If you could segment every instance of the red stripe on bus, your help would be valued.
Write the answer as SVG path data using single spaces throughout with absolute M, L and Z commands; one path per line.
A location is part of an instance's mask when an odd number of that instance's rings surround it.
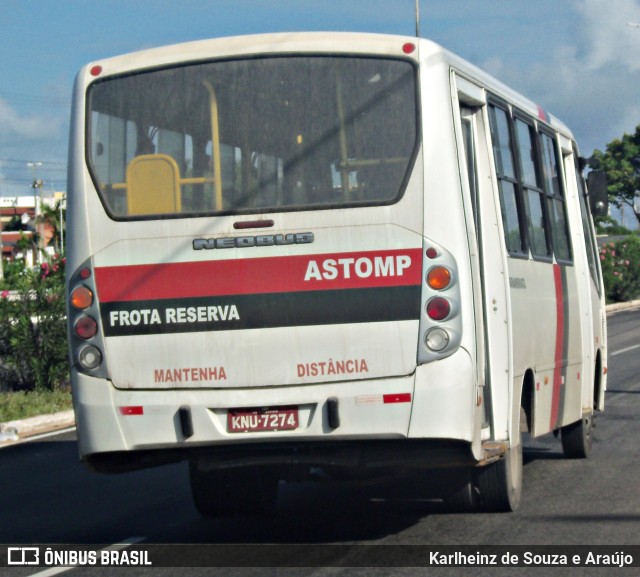
M 549 118 L 545 110 L 539 105 L 537 105 L 538 113 L 538 118 L 546 122 L 549 122 Z
M 422 249 L 395 250 L 258 258 L 242 258 L 225 260 L 103 267 L 97 267 L 94 271 L 99 299 L 102 303 L 252 294 L 280 293 L 339 289 L 366 288 L 419 285 L 421 281 L 422 261 Z M 405 261 L 401 257 L 410 257 L 410 263 L 404 269 Z M 332 268 L 328 270 L 323 267 L 327 260 Z
M 550 421 L 550 428 L 555 429 L 557 422 L 561 396 L 563 359 L 564 355 L 565 325 L 564 308 L 564 293 L 561 267 L 557 264 L 553 265 L 556 300 L 556 332 L 555 355 L 555 362 L 553 378 L 552 401 Z

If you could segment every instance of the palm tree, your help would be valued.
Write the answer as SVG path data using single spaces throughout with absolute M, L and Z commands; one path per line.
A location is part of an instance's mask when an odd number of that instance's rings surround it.
M 56 254 L 63 252 L 62 240 L 62 228 L 64 225 L 64 212 L 61 206 L 61 201 L 57 201 L 53 207 L 42 203 L 36 224 L 37 238 L 37 243 L 40 249 L 43 250 L 52 246 Z

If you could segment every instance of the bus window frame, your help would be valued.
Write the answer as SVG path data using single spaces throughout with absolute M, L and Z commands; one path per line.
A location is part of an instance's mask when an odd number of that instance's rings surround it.
M 533 260 L 548 263 L 553 262 L 553 242 L 547 196 L 544 186 L 542 172 L 542 163 L 539 136 L 539 129 L 534 118 L 518 109 L 512 108 L 511 121 L 515 135 L 516 159 L 518 165 L 520 186 L 525 213 L 527 237 L 527 244 Z M 534 244 L 530 236 L 532 232 L 532 222 L 528 191 L 533 191 L 541 196 L 541 203 L 543 223 L 543 227 L 547 249 L 547 254 L 545 255 L 534 252 Z M 517 122 L 521 122 L 529 128 L 533 155 L 532 161 L 536 175 L 536 181 L 535 186 L 525 181 L 524 170 L 521 164 L 522 160 L 522 150 L 517 128 Z
M 507 118 L 511 143 L 511 151 L 516 177 L 516 205 L 520 211 L 518 216 L 523 238 L 524 252 L 511 251 L 504 237 L 505 248 L 510 258 L 527 259 L 548 263 L 556 262 L 565 266 L 574 266 L 574 253 L 566 194 L 566 183 L 558 139 L 558 134 L 556 130 L 497 96 L 491 94 L 488 99 L 489 115 L 492 143 L 492 152 L 498 181 L 505 180 L 512 182 L 511 178 L 500 174 L 495 160 L 494 131 L 493 123 L 494 109 L 503 111 Z M 550 252 L 548 256 L 534 254 L 530 237 L 530 212 L 526 192 L 530 187 L 524 181 L 523 170 L 520 164 L 520 149 L 516 126 L 517 119 L 523 122 L 534 130 L 535 162 L 537 173 L 541 183 L 544 202 L 545 231 L 547 245 Z M 545 177 L 543 134 L 549 138 L 553 145 L 554 157 L 558 183 L 559 194 L 554 194 L 553 190 L 549 191 Z M 564 208 L 564 234 L 567 241 L 569 258 L 558 257 L 554 227 L 556 227 L 554 202 L 561 202 Z M 503 193 L 499 193 L 501 214 L 503 215 Z
M 85 168 L 93 184 L 96 193 L 106 215 L 115 222 L 127 222 L 173 220 L 200 218 L 213 218 L 231 216 L 246 216 L 260 214 L 273 214 L 391 206 L 399 203 L 404 198 L 423 144 L 420 65 L 413 59 L 395 55 L 387 55 L 337 52 L 284 53 L 264 53 L 257 56 L 208 58 L 200 60 L 148 67 L 125 73 L 116 73 L 90 82 L 84 88 L 85 141 L 84 152 Z M 105 198 L 105 190 L 97 178 L 96 169 L 92 157 L 92 123 L 88 120 L 94 111 L 91 106 L 91 91 L 99 84 L 120 78 L 193 66 L 225 62 L 263 60 L 264 59 L 307 58 L 321 58 L 399 61 L 410 65 L 413 70 L 414 126 L 414 138 L 412 151 L 408 158 L 406 169 L 396 195 L 388 199 L 364 201 L 334 202 L 323 204 L 313 204 L 261 207 L 249 207 L 238 210 L 223 210 L 219 211 L 205 210 L 179 213 L 124 215 L 115 213 Z M 112 187 L 117 188 L 121 186 L 117 184 Z
M 550 139 L 553 146 L 554 156 L 556 167 L 558 186 L 558 195 L 551 190 L 547 190 L 547 182 L 543 172 L 542 176 L 549 216 L 549 226 L 551 230 L 551 242 L 553 250 L 553 257 L 558 264 L 569 266 L 573 266 L 574 262 L 574 249 L 572 240 L 570 219 L 566 193 L 566 184 L 565 180 L 563 160 L 557 136 L 557 132 L 539 123 L 538 130 L 538 135 L 541 159 L 541 168 L 544 172 L 544 148 L 543 139 L 545 136 Z M 555 216 L 555 202 L 562 202 L 564 213 L 564 229 L 563 233 L 566 238 L 569 258 L 559 257 L 556 246 L 556 238 L 555 227 L 558 222 Z
M 505 234 L 503 235 L 504 245 L 510 258 L 529 259 L 531 255 L 529 246 L 528 227 L 522 193 L 519 171 L 519 163 L 514 145 L 515 135 L 512 117 L 512 107 L 505 101 L 493 95 L 489 95 L 488 106 L 489 127 L 492 148 L 491 153 L 493 157 L 496 175 L 498 180 L 500 207 L 501 216 Z M 495 156 L 495 139 L 497 126 L 495 126 L 495 109 L 505 113 L 509 138 L 509 149 L 513 166 L 514 177 L 506 176 L 499 171 Z M 500 185 L 500 181 L 506 181 L 514 186 L 515 203 L 520 234 L 521 251 L 511 250 L 506 237 L 504 194 Z

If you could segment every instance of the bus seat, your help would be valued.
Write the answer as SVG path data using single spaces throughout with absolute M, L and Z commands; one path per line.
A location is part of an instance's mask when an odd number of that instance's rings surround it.
M 163 154 L 149 154 L 138 156 L 132 159 L 127 168 L 126 176 L 127 194 L 127 215 L 169 214 L 181 212 L 180 178 L 179 167 L 171 156 Z

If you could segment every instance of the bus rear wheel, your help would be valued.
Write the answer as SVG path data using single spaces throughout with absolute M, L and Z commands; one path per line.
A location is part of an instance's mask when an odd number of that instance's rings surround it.
M 466 468 L 459 470 L 455 470 L 446 478 L 447 484 L 443 500 L 446 510 L 450 512 L 461 513 L 466 513 L 475 512 L 478 508 L 478 492 L 475 480 L 475 470 L 471 468 Z
M 592 442 L 593 413 L 584 414 L 582 419 L 574 423 L 565 426 L 561 428 L 561 438 L 563 450 L 566 457 L 578 459 L 583 458 L 588 458 L 591 452 Z
M 486 512 L 508 512 L 515 511 L 519 506 L 522 493 L 522 475 L 523 471 L 522 452 L 522 444 L 520 443 L 516 446 L 512 446 L 499 461 L 478 469 L 476 481 L 479 497 L 479 510 Z
M 198 513 L 207 518 L 245 514 L 268 514 L 273 512 L 277 500 L 279 479 L 275 471 L 269 468 L 249 468 L 201 470 L 198 465 L 197 461 L 190 461 L 189 465 L 190 481 L 193 501 Z
M 477 469 L 476 486 L 478 490 L 478 506 L 480 511 L 491 512 L 511 512 L 516 510 L 519 506 L 522 494 L 523 463 L 522 444 L 522 430 L 526 428 L 526 415 L 524 410 L 521 406 L 518 431 L 513 443 L 500 460 Z

